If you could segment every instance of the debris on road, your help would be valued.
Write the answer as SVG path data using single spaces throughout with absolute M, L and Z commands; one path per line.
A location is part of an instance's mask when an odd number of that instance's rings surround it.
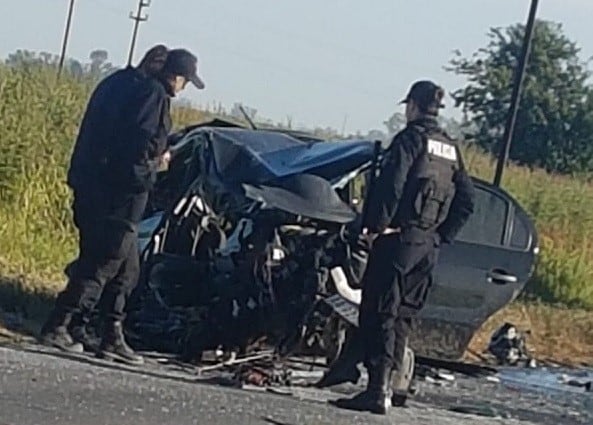
M 203 366 L 198 368 L 198 372 L 201 373 L 218 369 L 221 369 L 228 366 L 232 366 L 264 359 L 272 358 L 273 352 L 269 351 L 265 351 L 257 354 L 252 355 L 240 358 L 237 358 L 236 355 L 231 356 L 230 358 L 221 362 L 211 365 Z
M 274 366 L 266 368 L 249 365 L 245 365 L 237 370 L 235 374 L 235 378 L 239 383 L 260 386 L 291 386 L 291 370 L 283 367 L 276 367 Z
M 593 380 L 587 379 L 581 379 L 568 377 L 567 375 L 562 375 L 558 378 L 560 382 L 573 387 L 583 388 L 587 392 L 593 392 Z
M 416 362 L 421 365 L 431 367 L 435 369 L 440 369 L 472 377 L 477 377 L 490 376 L 495 374 L 498 372 L 496 368 L 478 364 L 455 361 L 452 361 L 416 356 Z
M 448 409 L 454 412 L 467 414 L 493 418 L 502 417 L 509 420 L 510 416 L 503 414 L 492 406 L 485 404 L 467 404 L 463 405 L 452 406 Z
M 439 370 L 436 374 L 437 378 L 442 379 L 440 380 L 451 381 L 449 382 L 455 381 L 455 376 L 452 374 L 447 373 L 440 371 Z
M 492 334 L 488 350 L 496 359 L 499 365 L 510 365 L 514 366 L 518 365 L 522 362 L 526 367 L 536 367 L 535 360 L 530 357 L 526 345 L 526 340 L 525 333 L 519 331 L 517 327 L 510 323 L 506 323 Z

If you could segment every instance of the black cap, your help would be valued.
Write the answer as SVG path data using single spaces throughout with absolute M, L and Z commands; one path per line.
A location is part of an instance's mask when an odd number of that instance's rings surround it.
M 199 89 L 205 88 L 205 85 L 201 78 L 197 75 L 197 57 L 185 49 L 173 49 L 168 52 L 167 58 L 162 71 L 175 75 L 179 75 L 184 77 L 195 85 Z
M 414 83 L 411 87 L 405 99 L 399 103 L 406 103 L 410 100 L 414 100 L 422 110 L 426 111 L 432 109 L 444 108 L 445 105 L 441 103 L 442 98 L 444 95 L 444 91 L 442 88 L 431 81 L 425 80 L 421 80 Z

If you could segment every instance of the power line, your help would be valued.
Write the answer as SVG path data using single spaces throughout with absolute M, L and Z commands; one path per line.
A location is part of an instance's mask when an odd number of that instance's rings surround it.
M 62 70 L 65 59 L 66 50 L 69 37 L 72 18 L 74 5 L 74 0 L 70 0 L 67 16 L 67 19 L 63 38 L 60 59 L 58 67 L 58 73 L 57 75 L 59 79 Z
M 135 20 L 128 60 L 128 65 L 131 65 L 132 60 L 134 51 L 140 22 L 144 22 L 144 21 L 148 20 L 148 14 L 142 16 L 142 12 L 143 8 L 150 6 L 150 0 L 139 0 L 136 15 L 133 14 L 133 12 L 130 12 L 130 19 Z

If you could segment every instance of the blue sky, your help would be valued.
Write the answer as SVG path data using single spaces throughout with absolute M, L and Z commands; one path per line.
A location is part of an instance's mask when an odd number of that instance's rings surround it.
M 345 132 L 364 131 L 382 127 L 383 120 L 400 108 L 397 104 L 415 78 L 432 78 L 450 91 L 461 86 L 464 80 L 442 69 L 457 48 L 468 55 L 486 43 L 488 28 L 526 21 L 530 0 L 248 0 L 152 0 L 148 10 L 149 20 L 141 25 L 135 59 L 139 59 L 147 48 L 156 43 L 164 43 L 173 47 L 186 47 L 196 52 L 200 61 L 200 71 L 207 88 L 201 92 L 189 87 L 183 95 L 199 106 L 220 102 L 229 109 L 235 101 L 257 108 L 260 115 L 284 122 L 290 116 L 294 124 L 340 128 L 345 124 Z M 110 54 L 110 60 L 117 65 L 125 65 L 133 23 L 127 15 L 136 8 L 137 0 L 76 0 L 71 38 L 67 55 L 84 60 L 92 49 L 106 49 Z M 0 0 L 0 56 L 4 57 L 17 48 L 59 53 L 68 0 Z M 566 33 L 582 47 L 582 58 L 593 56 L 593 0 L 540 0 L 538 17 L 562 22 Z M 448 114 L 456 116 L 450 107 Z

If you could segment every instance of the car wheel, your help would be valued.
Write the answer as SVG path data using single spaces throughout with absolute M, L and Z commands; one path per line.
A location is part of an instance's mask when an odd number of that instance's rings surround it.
M 392 389 L 394 393 L 403 395 L 407 394 L 413 379 L 415 367 L 415 352 L 408 346 L 408 342 L 406 339 L 406 345 L 401 370 L 395 371 L 392 375 Z
M 346 339 L 347 324 L 336 314 L 332 314 L 327 321 L 323 329 L 322 340 L 326 363 L 328 365 L 332 364 L 340 355 L 344 346 Z

